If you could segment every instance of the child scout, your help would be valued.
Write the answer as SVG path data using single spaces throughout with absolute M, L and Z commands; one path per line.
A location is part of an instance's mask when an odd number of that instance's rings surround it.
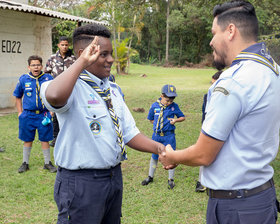
M 40 95 L 40 88 L 42 83 L 53 79 L 50 74 L 46 74 L 42 72 L 42 58 L 35 55 L 33 55 L 28 58 L 28 68 L 30 72 L 26 74 L 24 74 L 20 77 L 13 94 L 16 98 L 16 107 L 18 112 L 19 124 L 19 139 L 24 141 L 23 148 L 23 162 L 17 172 L 22 173 L 29 170 L 29 159 L 33 141 L 34 141 L 36 130 L 38 131 L 39 139 L 41 141 L 41 145 L 44 157 L 44 168 L 52 172 L 56 172 L 56 167 L 53 166 L 50 157 L 50 150 L 49 143 L 53 138 L 53 129 L 51 121 L 51 116 L 48 110 L 42 102 Z
M 153 134 L 152 139 L 165 145 L 170 144 L 175 151 L 176 147 L 175 128 L 175 123 L 184 121 L 185 117 L 178 105 L 173 101 L 177 95 L 175 86 L 171 85 L 164 85 L 162 88 L 160 97 L 157 101 L 153 103 L 149 111 L 147 119 L 153 124 L 153 129 L 154 133 Z M 142 181 L 142 185 L 147 185 L 151 182 L 153 182 L 154 173 L 158 162 L 158 155 L 153 153 L 150 162 L 149 175 L 146 179 Z M 173 189 L 175 185 L 174 180 L 174 176 L 175 168 L 169 170 L 168 187 L 169 189 Z

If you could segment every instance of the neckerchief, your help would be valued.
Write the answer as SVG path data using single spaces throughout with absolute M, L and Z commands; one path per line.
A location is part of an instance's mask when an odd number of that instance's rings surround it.
M 32 74 L 28 73 L 27 75 L 31 78 L 36 80 L 36 105 L 38 109 L 39 107 L 38 108 L 39 104 L 38 100 L 40 99 L 40 100 L 42 104 L 43 109 L 44 107 L 44 105 L 42 100 L 40 96 L 40 89 L 39 78 L 45 74 L 42 72 L 37 76 L 33 76 Z
M 240 62 L 241 61 L 248 60 L 252 60 L 264 65 L 268 67 L 278 76 L 279 74 L 279 69 L 277 64 L 273 59 L 270 54 L 268 49 L 266 47 L 265 43 L 261 42 L 263 43 L 258 43 L 251 46 L 241 52 L 237 56 L 233 61 L 231 65 L 232 66 Z
M 160 107 L 160 112 L 157 123 L 156 128 L 156 133 L 161 132 L 162 134 L 163 124 L 163 114 L 164 108 L 165 110 L 167 106 L 163 105 L 160 100 L 159 98 L 157 101 Z
M 125 145 L 123 139 L 123 135 L 121 127 L 119 124 L 118 118 L 115 113 L 111 100 L 110 88 L 104 91 L 101 89 L 99 87 L 90 77 L 86 72 L 82 72 L 79 77 L 81 79 L 84 81 L 94 89 L 105 102 L 107 106 L 107 110 L 108 109 L 115 128 L 115 131 L 117 135 L 117 140 L 120 147 L 122 151 L 122 155 L 124 160 L 128 159 L 127 158 L 127 155 Z

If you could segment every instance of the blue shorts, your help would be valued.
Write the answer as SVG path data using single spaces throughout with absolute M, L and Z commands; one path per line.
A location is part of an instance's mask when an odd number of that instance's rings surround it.
M 232 199 L 225 199 L 209 198 L 207 210 L 207 224 L 217 224 L 221 223 L 234 224 L 275 224 L 277 219 L 277 201 L 276 196 L 275 189 L 276 188 L 272 187 L 268 189 L 258 193 L 249 197 Z
M 64 169 L 59 167 L 58 170 L 54 187 L 54 196 L 58 209 L 58 217 L 57 224 L 114 224 L 120 224 L 121 218 L 121 211 L 123 186 L 121 166 L 120 164 L 115 167 L 110 169 L 90 169 L 72 170 Z
M 19 139 L 25 142 L 30 142 L 34 141 L 35 136 L 36 132 L 36 128 L 38 130 L 39 140 L 42 142 L 47 142 L 52 140 L 53 138 L 53 127 L 52 122 L 49 124 L 45 126 L 42 123 L 42 122 L 44 118 L 44 113 L 38 114 L 35 113 L 31 111 L 27 111 L 25 109 L 19 117 Z M 48 111 L 47 115 L 51 120 L 51 116 L 49 112 Z
M 176 150 L 176 140 L 175 135 L 174 133 L 164 136 L 156 135 L 154 132 L 152 138 L 152 139 L 157 142 L 161 143 L 166 146 L 166 145 L 170 144 L 172 146 L 173 150 Z M 159 156 L 156 154 L 152 154 L 152 158 L 157 161 Z

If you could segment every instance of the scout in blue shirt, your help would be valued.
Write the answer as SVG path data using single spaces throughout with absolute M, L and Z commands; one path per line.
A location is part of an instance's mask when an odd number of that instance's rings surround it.
M 66 70 L 53 80 L 43 84 L 41 92 L 42 99 L 47 107 L 56 113 L 60 126 L 60 130 L 54 150 L 55 163 L 59 165 L 54 188 L 54 196 L 58 209 L 58 224 L 66 223 L 93 224 L 108 223 L 117 224 L 121 222 L 121 211 L 123 187 L 121 165 L 121 161 L 127 159 L 127 155 L 125 145 L 143 152 L 159 153 L 164 149 L 164 145 L 148 138 L 140 133 L 130 112 L 124 101 L 118 85 L 108 80 L 114 60 L 112 56 L 113 49 L 110 38 L 111 34 L 107 28 L 98 24 L 90 24 L 76 28 L 73 34 L 73 42 L 74 50 L 77 60 Z
M 153 134 L 152 139 L 165 145 L 170 144 L 174 150 L 176 149 L 175 128 L 175 123 L 185 121 L 185 116 L 181 111 L 178 105 L 173 101 L 177 95 L 175 86 L 171 85 L 163 85 L 161 92 L 161 97 L 156 101 L 158 102 L 153 103 L 149 111 L 147 119 L 153 124 Z M 146 179 L 142 181 L 142 185 L 147 185 L 151 182 L 153 182 L 154 173 L 158 162 L 158 155 L 153 153 L 150 162 L 149 175 Z M 175 185 L 174 180 L 174 174 L 175 168 L 169 170 L 168 187 L 169 189 L 173 189 Z
M 207 96 L 206 113 L 201 132 L 196 143 L 183 150 L 174 151 L 167 145 L 165 154 L 164 151 L 159 159 L 167 169 L 179 164 L 183 164 L 191 166 L 202 166 L 201 180 L 203 185 L 207 187 L 207 193 L 209 197 L 206 216 L 207 224 L 242 224 L 246 223 L 263 224 L 277 223 L 277 209 L 279 212 L 279 204 L 277 200 L 273 178 L 274 170 L 270 164 L 275 159 L 279 148 L 280 110 L 280 78 L 279 67 L 273 59 L 264 43 L 258 43 L 258 20 L 253 5 L 246 1 L 230 1 L 214 7 L 213 14 L 214 18 L 212 26 L 213 37 L 209 45 L 213 48 L 214 61 L 218 70 L 228 67 L 220 76 L 220 77 L 209 89 Z
M 35 135 L 36 130 L 38 130 L 39 140 L 41 141 L 42 149 L 44 157 L 44 168 L 52 172 L 56 172 L 56 168 L 52 164 L 50 158 L 50 152 L 49 141 L 52 140 L 52 127 L 51 116 L 47 109 L 42 102 L 40 95 L 40 89 L 42 83 L 53 79 L 50 74 L 45 74 L 41 71 L 42 69 L 42 58 L 38 56 L 34 55 L 28 58 L 28 68 L 30 72 L 28 74 L 24 74 L 20 77 L 13 94 L 16 98 L 16 107 L 18 112 L 19 122 L 19 139 L 24 140 L 23 151 L 23 162 L 17 172 L 21 173 L 29 170 L 29 159 L 33 141 L 34 141 Z

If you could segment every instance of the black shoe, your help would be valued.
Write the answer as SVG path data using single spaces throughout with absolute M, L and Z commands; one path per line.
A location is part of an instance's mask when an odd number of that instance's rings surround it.
M 50 164 L 44 164 L 44 169 L 46 169 L 50 171 L 52 173 L 53 173 L 57 172 L 57 168 L 54 166 L 53 165 L 50 160 L 49 163 Z
M 173 179 L 169 179 L 168 182 L 169 187 L 168 185 L 169 190 L 170 189 L 173 189 L 175 186 L 174 180 Z
M 0 152 L 4 152 L 6 150 L 0 147 Z
M 206 187 L 202 185 L 198 180 L 197 182 L 195 191 L 198 192 L 204 192 L 206 189 Z
M 144 186 L 145 185 L 147 185 L 151 182 L 153 182 L 153 177 L 148 176 L 145 180 L 143 180 L 141 184 Z
M 22 173 L 27 171 L 28 169 L 29 171 L 29 165 L 25 162 L 24 161 L 18 170 L 19 173 Z
M 55 147 L 56 140 L 56 136 L 50 143 L 49 145 L 52 147 Z

